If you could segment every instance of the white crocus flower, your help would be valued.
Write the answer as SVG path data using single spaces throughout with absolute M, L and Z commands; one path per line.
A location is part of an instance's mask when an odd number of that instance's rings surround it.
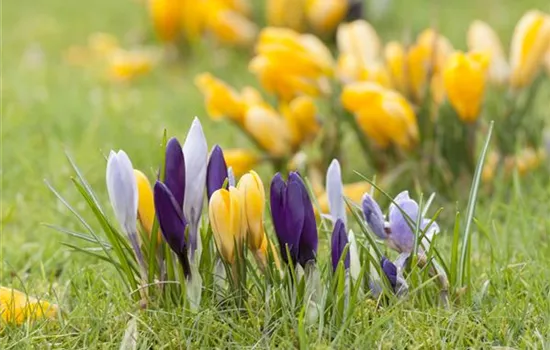
M 329 208 L 332 221 L 336 222 L 339 218 L 347 228 L 347 224 L 346 211 L 343 194 L 343 186 L 341 178 L 341 168 L 339 163 L 337 159 L 334 159 L 331 163 L 327 171 L 326 178 L 326 184 Z
M 138 206 L 138 198 L 137 185 L 133 171 L 133 167 L 129 158 L 125 152 L 121 150 L 117 153 L 111 150 L 108 160 L 106 174 L 107 187 L 109 198 L 117 219 L 125 233 L 129 235 L 138 231 L 136 225 Z

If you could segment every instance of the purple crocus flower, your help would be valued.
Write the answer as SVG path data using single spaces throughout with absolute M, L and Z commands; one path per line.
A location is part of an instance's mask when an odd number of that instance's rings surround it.
M 270 199 L 273 222 L 279 243 L 282 257 L 284 261 L 288 263 L 290 259 L 294 264 L 298 263 L 305 266 L 308 261 L 315 261 L 318 241 L 317 229 L 313 207 L 306 188 L 299 174 L 295 172 L 291 172 L 286 183 L 279 172 L 272 179 L 270 191 L 271 195 Z M 287 256 L 287 247 L 290 254 L 290 256 Z
M 216 190 L 221 189 L 225 181 L 228 177 L 228 171 L 222 148 L 218 145 L 215 145 L 212 150 L 210 156 L 207 167 L 206 183 L 207 191 L 207 195 L 209 200 L 212 195 Z
M 414 233 L 416 222 L 419 212 L 419 208 L 417 203 L 409 197 L 408 191 L 403 191 L 395 197 L 394 201 L 389 208 L 388 222 L 384 222 L 384 217 L 380 208 L 376 202 L 369 194 L 365 194 L 362 202 L 364 215 L 367 222 L 373 232 L 380 238 L 386 241 L 389 247 L 401 253 L 408 253 L 412 252 L 415 238 Z M 429 219 L 422 217 L 420 223 L 420 231 L 425 233 L 421 243 L 420 249 L 428 250 L 433 236 L 439 232 L 439 227 L 436 222 L 431 223 Z M 407 218 L 402 214 L 407 214 Z
M 345 225 L 341 219 L 337 219 L 332 233 L 331 246 L 331 250 L 333 271 L 336 271 L 339 262 L 346 246 L 348 242 Z M 344 268 L 347 269 L 350 267 L 350 254 L 349 249 L 344 260 Z
M 165 162 L 165 178 L 164 183 L 170 191 L 179 207 L 183 209 L 186 176 L 185 175 L 185 164 L 184 157 L 181 145 L 176 138 L 171 138 L 166 145 Z
M 380 263 L 383 271 L 391 286 L 394 293 L 397 292 L 397 267 L 390 260 L 383 256 L 381 259 Z
M 157 216 L 163 236 L 165 240 L 178 257 L 183 268 L 185 275 L 189 276 L 190 272 L 189 263 L 186 251 L 186 245 L 185 232 L 187 223 L 183 215 L 181 207 L 173 195 L 168 186 L 158 180 L 154 187 L 154 202 Z

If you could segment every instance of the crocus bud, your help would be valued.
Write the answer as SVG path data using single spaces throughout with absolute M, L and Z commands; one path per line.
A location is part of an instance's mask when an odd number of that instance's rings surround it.
M 294 264 L 299 263 L 303 266 L 309 261 L 315 259 L 318 241 L 316 223 L 313 208 L 306 188 L 300 176 L 296 172 L 291 172 L 286 184 L 279 173 L 276 174 L 271 183 L 270 196 L 272 217 L 275 230 L 278 239 L 283 260 L 288 263 L 291 260 Z M 287 247 L 290 254 L 287 254 Z
M 136 180 L 134 176 L 132 164 L 127 154 L 121 150 L 117 153 L 111 150 L 107 163 L 106 178 L 108 194 L 117 219 L 124 231 L 128 234 L 133 234 L 137 233 L 137 229 L 136 224 L 138 208 L 138 194 Z
M 550 38 L 550 18 L 547 14 L 534 10 L 530 10 L 520 20 L 516 26 L 513 35 L 510 47 L 510 60 L 511 70 L 510 85 L 514 88 L 522 88 L 527 86 L 532 82 L 540 67 L 547 49 Z
M 341 177 L 341 170 L 340 165 L 337 159 L 334 159 L 331 163 L 327 171 L 326 180 L 326 185 L 330 212 L 333 222 L 335 222 L 340 219 L 346 227 L 347 220 L 346 215 L 346 209 L 344 201 L 343 188 Z
M 249 173 L 244 175 L 240 180 L 237 187 L 241 192 L 243 196 L 243 213 L 246 221 L 248 234 L 248 245 L 251 251 L 256 251 L 260 248 L 265 237 L 263 225 L 263 221 L 265 200 L 265 193 L 263 184 L 260 178 L 256 172 L 250 171 Z
M 151 186 L 147 177 L 141 171 L 134 169 L 134 175 L 136 180 L 138 192 L 138 218 L 143 228 L 149 235 L 151 234 L 155 217 L 155 208 L 154 203 L 153 192 Z
M 385 228 L 384 216 L 377 202 L 366 192 L 363 197 L 362 203 L 363 213 L 365 217 L 367 223 L 371 229 L 379 238 L 384 240 L 387 239 L 387 234 Z
M 228 171 L 226 163 L 224 157 L 223 151 L 219 145 L 215 145 L 212 150 L 210 156 L 208 163 L 207 170 L 207 177 L 206 181 L 207 193 L 208 199 L 210 199 L 214 191 L 215 191 L 221 188 L 228 177 Z
M 394 293 L 397 292 L 397 268 L 390 260 L 385 257 L 382 257 L 380 263 L 383 271 L 391 286 Z
M 217 248 L 221 256 L 227 263 L 234 264 L 236 244 L 240 246 L 244 237 L 245 231 L 245 222 L 242 213 L 242 195 L 238 189 L 230 186 L 229 190 L 224 189 L 220 189 L 214 192 L 210 200 L 209 207 L 209 216 Z
M 186 184 L 185 185 L 186 180 L 185 165 L 184 157 L 181 146 L 176 138 L 171 138 L 166 145 L 165 164 L 165 184 L 171 192 L 180 208 L 183 207 Z
M 446 93 L 451 104 L 462 121 L 467 123 L 471 123 L 476 121 L 479 114 L 485 90 L 487 70 L 489 57 L 485 54 L 481 53 L 470 53 L 454 52 L 448 59 L 444 67 L 443 76 L 443 80 Z
M 185 182 L 185 199 L 183 207 L 183 212 L 185 217 L 189 223 L 189 244 L 192 255 L 197 247 L 198 228 L 200 221 L 203 205 L 203 200 L 205 189 L 208 151 L 207 144 L 199 119 L 195 117 L 190 128 L 183 147 L 183 152 L 185 159 L 185 168 L 186 178 L 190 180 Z
M 228 118 L 241 126 L 243 123 L 245 110 L 245 106 L 242 99 L 237 92 L 224 82 L 211 75 L 210 73 L 202 73 L 195 78 L 195 83 L 203 95 L 207 112 L 210 117 L 214 120 L 218 120 L 224 117 Z
M 470 51 L 481 52 L 487 52 L 490 56 L 489 78 L 493 83 L 501 84 L 507 81 L 510 69 L 505 57 L 501 42 L 496 32 L 486 23 L 482 21 L 477 20 L 472 22 L 468 30 L 467 39 L 468 48 Z
M 306 15 L 310 25 L 317 32 L 323 34 L 331 33 L 341 21 L 345 18 L 348 8 L 348 0 L 312 0 L 307 2 L 306 9 Z
M 337 219 L 333 229 L 331 241 L 331 251 L 333 271 L 336 271 L 339 262 L 347 244 L 348 244 L 348 237 L 347 237 L 345 225 L 341 219 Z M 350 267 L 350 253 L 348 249 L 345 257 L 343 261 L 345 270 Z
M 271 155 L 275 157 L 281 157 L 289 153 L 290 149 L 289 129 L 284 120 L 273 110 L 260 106 L 256 106 L 249 109 L 245 117 L 244 128 L 258 143 L 263 148 Z

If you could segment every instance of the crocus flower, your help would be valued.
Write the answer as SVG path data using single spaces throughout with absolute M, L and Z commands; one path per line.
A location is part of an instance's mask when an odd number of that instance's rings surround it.
M 260 106 L 254 106 L 247 111 L 244 123 L 244 128 L 257 142 L 257 143 L 271 155 L 275 157 L 280 157 L 284 156 L 290 152 L 290 148 L 289 129 L 283 118 L 280 117 L 274 110 Z
M 125 82 L 137 77 L 145 74 L 151 71 L 151 70 L 158 60 L 158 52 L 151 50 L 127 50 L 119 48 L 110 54 L 107 61 L 107 75 L 110 80 L 117 82 Z
M 336 271 L 337 267 L 345 248 L 348 243 L 348 238 L 346 232 L 346 228 L 343 220 L 337 219 L 333 229 L 331 241 L 331 251 L 333 271 Z M 350 265 L 350 253 L 348 249 L 345 257 L 343 261 L 345 269 L 349 269 Z
M 186 185 L 186 178 L 185 163 L 181 145 L 176 138 L 171 138 L 166 145 L 165 158 L 165 178 L 164 183 L 171 192 L 179 208 L 183 208 Z
M 383 256 L 381 259 L 380 263 L 383 271 L 391 286 L 394 293 L 397 292 L 397 267 L 390 260 Z
M 190 269 L 186 249 L 187 247 L 185 235 L 187 224 L 180 205 L 176 200 L 168 186 L 158 180 L 154 187 L 154 196 L 155 206 L 157 210 L 157 216 L 163 236 L 165 240 L 178 257 L 178 258 L 187 277 L 190 273 Z
M 234 45 L 245 46 L 251 44 L 256 36 L 258 29 L 255 23 L 246 17 L 226 6 L 223 2 L 213 1 L 207 1 L 205 4 L 205 8 L 204 12 L 207 14 L 205 19 L 207 28 L 220 42 Z
M 401 253 L 411 253 L 413 249 L 414 239 L 415 222 L 418 218 L 419 210 L 418 204 L 409 197 L 408 191 L 403 191 L 395 197 L 394 203 L 390 204 L 388 219 L 389 222 L 385 222 L 381 209 L 377 203 L 368 193 L 364 195 L 362 206 L 364 215 L 367 222 L 373 233 L 386 242 L 389 247 Z M 422 217 L 420 223 L 420 233 L 424 232 L 424 237 L 419 248 L 421 251 L 428 250 L 433 236 L 439 232 L 439 227 L 436 222 L 431 223 L 430 219 Z M 406 214 L 408 218 L 403 215 L 402 211 Z
M 532 82 L 540 68 L 550 40 L 550 16 L 540 11 L 532 10 L 525 13 L 516 26 L 513 35 L 510 47 L 510 62 L 511 70 L 510 85 L 515 88 L 522 88 L 528 85 Z
M 357 82 L 345 86 L 342 93 L 341 98 L 342 103 L 345 109 L 355 114 L 355 117 L 361 130 L 380 148 L 387 148 L 392 143 L 406 150 L 412 149 L 418 140 L 418 127 L 415 114 L 410 104 L 403 96 L 396 92 L 382 87 L 377 84 L 369 82 Z
M 232 169 L 234 176 L 241 176 L 252 169 L 260 160 L 257 154 L 247 149 L 224 149 L 224 155 L 227 166 Z
M 405 49 L 401 43 L 394 41 L 386 43 L 384 50 L 384 57 L 385 61 L 391 81 L 393 87 L 400 92 L 407 95 L 408 84 L 406 70 L 405 71 L 406 63 L 406 53 Z
M 203 73 L 195 78 L 195 83 L 203 95 L 207 112 L 210 117 L 214 120 L 218 120 L 224 117 L 236 122 L 238 125 L 242 125 L 244 121 L 245 107 L 244 103 L 240 95 L 231 87 L 224 82 L 211 75 L 210 73 Z
M 346 226 L 347 219 L 346 216 L 346 209 L 344 201 L 343 186 L 341 178 L 341 170 L 340 165 L 337 159 L 334 159 L 331 163 L 327 171 L 326 178 L 326 182 L 328 199 L 328 203 L 330 210 L 330 212 L 333 222 L 339 220 Z
M 138 218 L 144 230 L 150 235 L 152 231 L 153 225 L 155 218 L 155 208 L 154 204 L 153 191 L 151 187 L 150 183 L 148 179 L 144 173 L 138 170 L 134 169 L 134 175 L 136 180 L 138 192 Z
M 226 163 L 224 157 L 223 151 L 219 145 L 215 145 L 212 150 L 210 156 L 208 163 L 207 170 L 207 177 L 206 181 L 207 193 L 208 199 L 210 199 L 214 191 L 215 191 L 221 188 L 228 177 L 228 171 Z
M 443 80 L 446 93 L 451 104 L 462 121 L 466 123 L 471 123 L 476 121 L 480 111 L 485 89 L 488 64 L 489 57 L 483 53 L 470 53 L 454 52 L 448 59 L 444 67 L 443 74 Z
M 251 171 L 240 178 L 237 188 L 242 192 L 243 205 L 243 214 L 246 222 L 247 230 L 247 235 L 248 245 L 251 251 L 255 252 L 261 247 L 265 236 L 263 224 L 265 197 L 265 193 L 263 184 L 258 174 L 255 171 Z
M 353 56 L 356 60 L 362 64 L 364 64 L 378 60 L 381 48 L 381 43 L 375 29 L 366 20 L 358 20 L 350 23 L 343 23 L 338 27 L 336 41 L 337 39 L 338 50 L 340 54 L 348 54 Z
M 229 264 L 233 264 L 235 260 L 235 249 L 240 249 L 239 247 L 242 243 L 246 230 L 246 222 L 242 214 L 242 195 L 239 190 L 231 186 L 228 190 L 224 189 L 220 189 L 214 192 L 210 200 L 209 207 L 209 216 L 217 248 L 222 258 Z
M 149 0 L 149 9 L 151 18 L 157 35 L 160 40 L 166 42 L 173 42 L 179 33 L 181 20 L 182 6 L 183 2 L 179 0 Z
M 266 7 L 266 13 L 267 23 L 271 26 L 290 28 L 301 32 L 305 27 L 306 22 L 305 17 L 305 8 L 302 4 L 298 3 L 294 0 L 267 0 Z
M 293 147 L 296 147 L 303 143 L 311 140 L 316 136 L 320 129 L 320 124 L 317 118 L 317 109 L 312 98 L 308 96 L 299 96 L 294 99 L 288 104 L 284 102 L 280 104 L 279 108 L 288 128 L 290 136 L 290 141 Z
M 185 159 L 185 168 L 186 178 L 190 180 L 185 182 L 185 200 L 183 206 L 183 213 L 189 224 L 189 244 L 192 256 L 197 246 L 198 228 L 200 221 L 203 205 L 203 201 L 206 183 L 206 175 L 208 151 L 206 140 L 199 119 L 195 118 L 193 121 L 188 133 L 183 148 L 183 152 Z
M 343 185 L 342 190 L 343 196 L 349 198 L 352 202 L 359 203 L 361 202 L 364 193 L 370 191 L 371 187 L 370 183 L 366 181 L 361 181 L 359 182 L 351 183 Z M 318 201 L 319 207 L 322 213 L 331 212 L 328 195 L 328 191 L 326 192 L 321 192 L 317 199 Z M 344 206 L 347 210 L 347 208 L 344 202 Z
M 317 230 L 313 208 L 306 188 L 301 178 L 298 173 L 291 172 L 286 184 L 280 173 L 276 174 L 271 183 L 271 209 L 273 222 L 279 243 L 282 257 L 284 261 L 288 263 L 290 259 L 294 264 L 298 263 L 304 267 L 308 261 L 315 261 L 318 241 Z M 287 255 L 287 247 L 290 254 L 291 255 Z
M 510 69 L 505 57 L 501 42 L 496 32 L 486 23 L 479 20 L 471 22 L 467 35 L 468 48 L 470 51 L 485 52 L 489 54 L 490 58 L 489 79 L 493 82 L 499 84 L 505 83 L 508 78 Z
M 39 300 L 13 288 L 4 287 L 0 286 L 0 320 L 4 323 L 12 323 L 20 325 L 29 320 L 33 321 L 39 319 L 52 319 L 56 317 L 59 308 L 56 304 L 50 303 L 44 300 Z
M 306 2 L 306 14 L 308 22 L 315 32 L 326 35 L 334 31 L 337 26 L 346 16 L 348 8 L 348 0 L 312 0 Z

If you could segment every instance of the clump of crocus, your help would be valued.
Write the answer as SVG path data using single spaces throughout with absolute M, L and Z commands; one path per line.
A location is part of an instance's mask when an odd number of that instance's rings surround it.
M 309 195 L 303 181 L 298 173 L 291 172 L 286 183 L 278 172 L 272 180 L 270 189 L 271 195 L 270 201 L 273 224 L 279 243 L 282 258 L 287 263 L 292 263 L 295 267 L 298 263 L 304 268 L 308 262 L 315 262 L 318 242 L 318 237 L 314 211 Z
M 378 204 L 371 195 L 365 193 L 362 203 L 363 213 L 367 222 L 373 233 L 381 239 L 391 248 L 400 253 L 412 253 L 414 246 L 415 236 L 414 234 L 416 225 L 419 225 L 419 233 L 424 233 L 424 236 L 419 247 L 419 251 L 428 251 L 433 236 L 439 232 L 439 227 L 437 223 L 422 216 L 419 223 L 415 223 L 418 217 L 419 211 L 419 207 L 417 203 L 409 197 L 408 191 L 403 191 L 395 197 L 389 208 L 388 221 L 386 222 L 383 214 Z

